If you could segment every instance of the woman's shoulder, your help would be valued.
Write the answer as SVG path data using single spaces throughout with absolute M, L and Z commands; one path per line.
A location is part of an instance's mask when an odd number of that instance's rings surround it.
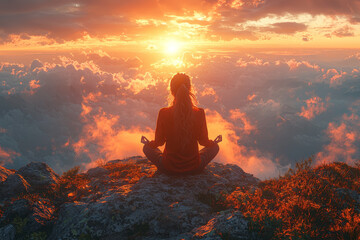
M 159 116 L 163 116 L 168 115 L 172 112 L 172 106 L 168 106 L 170 107 L 165 107 L 160 109 L 159 112 Z
M 168 106 L 170 107 L 165 107 L 160 109 L 159 112 L 160 114 L 164 114 L 169 113 L 173 111 L 173 106 Z M 205 112 L 204 109 L 199 107 L 193 106 L 193 111 L 198 114 L 203 114 Z
M 167 107 L 164 107 L 159 110 L 159 112 L 167 112 L 171 111 L 173 107 L 171 106 Z
M 193 106 L 193 111 L 199 113 L 203 113 L 204 111 L 204 109 L 199 107 Z

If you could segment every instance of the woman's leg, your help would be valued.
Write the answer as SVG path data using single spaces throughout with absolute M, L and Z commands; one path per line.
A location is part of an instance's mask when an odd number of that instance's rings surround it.
M 201 161 L 200 170 L 203 170 L 215 157 L 219 151 L 219 147 L 217 143 L 214 143 L 214 144 L 208 147 L 205 147 L 199 151 Z
M 143 148 L 143 151 L 145 155 L 158 169 L 162 171 L 163 170 L 162 165 L 162 159 L 163 159 L 161 150 L 158 148 L 152 148 L 146 144 L 145 144 Z

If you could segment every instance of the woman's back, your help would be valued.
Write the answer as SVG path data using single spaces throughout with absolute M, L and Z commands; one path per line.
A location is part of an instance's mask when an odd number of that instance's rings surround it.
M 166 108 L 162 108 L 159 112 L 155 136 L 155 144 L 159 146 L 166 142 L 163 158 L 164 167 L 170 171 L 179 172 L 191 171 L 199 167 L 200 162 L 199 155 L 198 142 L 204 146 L 208 146 L 213 142 L 208 139 L 207 125 L 206 124 L 204 109 L 193 106 L 192 111 L 192 117 L 190 134 L 186 135 L 187 139 L 179 139 L 174 117 L 174 107 L 172 106 Z M 187 143 L 184 148 L 180 141 L 186 141 Z

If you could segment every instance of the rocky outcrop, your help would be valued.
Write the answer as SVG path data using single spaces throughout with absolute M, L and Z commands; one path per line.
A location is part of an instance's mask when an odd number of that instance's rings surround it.
M 15 239 L 15 235 L 16 231 L 14 226 L 10 224 L 5 226 L 1 228 L 0 229 L 0 239 L 5 240 L 13 240 Z
M 11 198 L 16 196 L 22 193 L 26 193 L 29 191 L 30 187 L 29 183 L 20 175 L 15 173 L 8 176 L 5 181 L 0 184 L 0 197 L 3 199 Z
M 48 187 L 52 185 L 50 184 L 56 184 L 59 178 L 59 177 L 46 163 L 38 162 L 32 162 L 19 169 L 17 173 L 24 177 L 29 184 L 34 188 L 46 188 Z
M 7 169 L 1 166 L 0 167 L 0 183 L 6 180 L 8 176 L 14 173 L 14 171 Z
M 247 221 L 244 219 L 242 214 L 238 211 L 234 211 L 228 210 L 230 211 L 225 211 L 221 212 L 216 216 L 210 220 L 207 224 L 198 228 L 193 231 L 194 235 L 193 234 L 194 239 L 220 240 L 225 239 L 248 239 L 249 235 L 247 227 Z
M 58 206 L 57 214 L 54 214 L 55 206 L 45 199 L 33 201 L 28 199 L 21 199 L 14 202 L 6 208 L 0 221 L 0 228 L 2 229 L 12 223 L 16 217 L 27 220 L 23 227 L 24 234 L 21 236 L 28 236 L 35 231 L 46 231 L 47 239 L 66 240 L 75 239 L 191 239 L 248 239 L 247 222 L 241 213 L 234 209 L 217 204 L 216 200 L 221 200 L 225 194 L 229 195 L 239 187 L 257 186 L 259 180 L 251 175 L 246 173 L 239 166 L 228 164 L 210 163 L 202 174 L 188 176 L 170 176 L 160 173 L 156 169 L 145 157 L 134 157 L 123 160 L 114 160 L 79 175 L 82 180 L 87 181 L 86 186 L 89 192 L 76 201 L 71 200 L 71 197 Z M 30 185 L 45 186 L 58 181 L 58 177 L 47 168 L 39 165 L 30 164 L 20 170 L 14 175 L 24 174 Z M 55 191 L 61 191 L 52 193 L 59 195 L 63 188 L 57 187 Z M 46 176 L 42 182 L 38 176 Z M 77 193 L 70 193 L 66 195 L 72 196 Z M 43 228 L 51 224 L 51 228 Z M 43 174 L 42 169 L 48 173 Z M 36 170 L 32 173 L 30 169 Z
M 5 211 L 1 219 L 0 220 L 0 224 L 5 223 L 10 223 L 14 222 L 14 220 L 18 219 L 22 219 L 23 223 L 21 226 L 21 230 L 24 232 L 35 232 L 47 225 L 50 225 L 52 220 L 54 211 L 54 207 L 47 200 L 41 199 L 35 202 L 28 199 L 20 199 L 13 202 Z
M 89 236 L 110 239 L 124 239 L 137 236 L 149 239 L 192 239 L 197 233 L 194 229 L 199 229 L 203 225 L 210 227 L 209 221 L 215 218 L 214 223 L 211 227 L 215 235 L 220 233 L 220 229 L 229 223 L 228 232 L 229 236 L 241 235 L 241 239 L 247 238 L 246 222 L 240 213 L 229 213 L 219 216 L 207 202 L 207 197 L 217 196 L 224 192 L 232 192 L 236 187 L 243 186 L 256 185 L 259 180 L 243 171 L 237 165 L 225 165 L 217 163 L 211 163 L 203 173 L 198 175 L 177 177 L 169 176 L 156 172 L 156 168 L 143 158 L 133 158 L 125 160 L 113 161 L 107 164 L 137 164 L 141 170 L 148 173 L 135 183 L 130 183 L 123 179 L 112 185 L 103 184 L 102 188 L 107 190 L 96 200 L 91 200 L 93 196 L 89 196 L 84 202 L 69 203 L 62 206 L 50 239 L 76 239 L 80 236 Z M 105 175 L 105 171 L 96 171 Z
M 20 194 L 31 192 L 35 191 L 39 189 L 45 189 L 53 187 L 58 181 L 59 177 L 47 164 L 39 162 L 32 162 L 21 168 L 17 171 L 9 170 L 5 168 L 1 167 L 0 170 L 0 179 L 4 180 L 0 182 L 0 201 L 14 197 Z

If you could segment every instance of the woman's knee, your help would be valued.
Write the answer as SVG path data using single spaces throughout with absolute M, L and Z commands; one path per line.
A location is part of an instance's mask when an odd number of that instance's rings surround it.
M 146 145 L 148 144 L 144 144 L 143 148 L 143 152 L 145 155 L 146 156 L 150 155 L 149 154 L 149 150 L 150 152 L 149 146 Z
M 143 147 L 143 152 L 148 159 L 150 160 L 155 159 L 159 159 L 162 155 L 162 154 L 161 150 L 157 148 L 153 148 L 147 144 L 146 143 Z
M 212 155 L 216 156 L 217 155 L 219 151 L 219 147 L 218 143 L 214 143 L 213 147 L 212 145 L 212 150 L 214 154 Z

